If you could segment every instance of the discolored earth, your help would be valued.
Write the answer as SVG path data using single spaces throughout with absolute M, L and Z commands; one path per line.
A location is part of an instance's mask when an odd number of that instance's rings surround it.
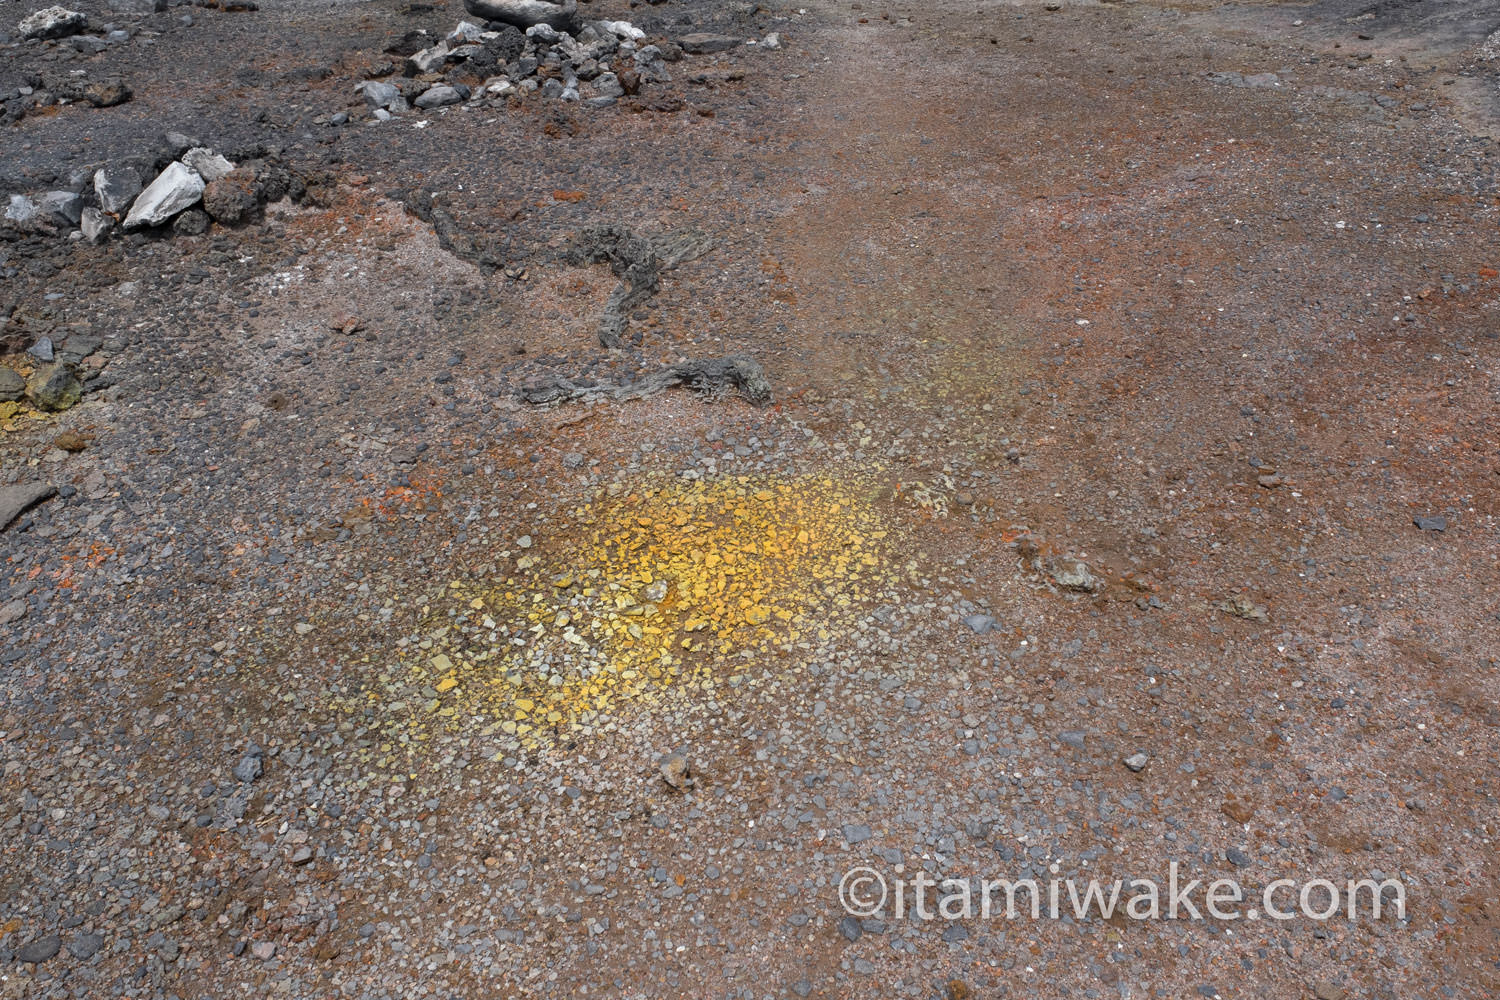
M 0 997 L 578 997 L 1493 997 L 1500 989 L 1496 854 L 1500 751 L 1499 260 L 1496 144 L 1500 14 L 1482 2 L 812 4 L 585 4 L 663 38 L 713 31 L 758 42 L 669 64 L 672 77 L 604 109 L 533 98 L 404 113 L 379 124 L 354 90 L 409 30 L 449 31 L 462 5 L 378 3 L 179 7 L 140 18 L 78 8 L 133 35 L 89 57 L 58 41 L 5 44 L 0 92 L 119 79 L 130 101 L 50 105 L 5 119 L 0 194 L 47 190 L 182 132 L 231 156 L 280 163 L 300 195 L 198 236 L 154 230 L 100 243 L 0 229 L 0 339 L 23 380 L 45 365 L 27 347 L 87 342 L 83 402 L 56 414 L 0 402 L 0 486 L 52 485 L 0 535 Z M 1379 920 L 845 919 L 838 882 L 858 864 L 897 878 L 1163 878 L 1172 862 L 1201 880 L 1402 879 L 1408 911 Z M 577 249 L 599 227 L 618 227 L 620 255 L 693 243 L 630 302 L 619 349 L 600 345 L 601 314 L 631 282 L 628 263 Z M 759 406 L 731 381 L 659 377 L 729 357 L 763 369 L 772 398 Z

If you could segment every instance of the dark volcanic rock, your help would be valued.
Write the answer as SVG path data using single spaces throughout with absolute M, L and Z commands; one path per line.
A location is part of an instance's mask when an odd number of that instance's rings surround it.
M 677 42 L 682 51 L 691 54 L 707 54 L 729 50 L 740 46 L 744 40 L 737 37 L 704 32 L 698 32 L 678 37 Z
M 59 363 L 39 368 L 28 384 L 27 397 L 39 409 L 56 412 L 68 409 L 77 404 L 82 397 L 83 387 L 72 367 L 66 364 Z
M 546 2 L 542 0 L 465 0 L 464 5 L 466 10 L 479 17 L 524 29 L 540 24 L 545 24 L 555 29 L 572 32 L 580 26 L 576 1 L 570 0 L 560 4 Z
M 45 962 L 55 956 L 60 949 L 60 938 L 56 935 L 47 935 L 22 946 L 16 953 L 17 959 L 22 962 L 35 963 Z
M 227 175 L 208 184 L 203 195 L 204 208 L 213 220 L 224 225 L 235 225 L 241 223 L 254 212 L 258 205 L 256 176 L 253 170 L 238 168 Z
M 91 81 L 82 88 L 81 98 L 96 108 L 111 107 L 128 102 L 133 96 L 132 89 L 120 80 Z
M 37 503 L 52 496 L 57 492 L 53 485 L 42 483 L 29 483 L 0 487 L 0 529 L 6 527 L 28 508 Z
M 8 367 L 0 367 L 0 402 L 6 402 L 18 400 L 25 394 L 26 383 L 19 373 Z

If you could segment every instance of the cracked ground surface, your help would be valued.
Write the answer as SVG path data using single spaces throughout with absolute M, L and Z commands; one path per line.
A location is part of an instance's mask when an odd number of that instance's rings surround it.
M 1485 3 L 953 3 L 744 8 L 669 2 L 602 10 L 667 35 L 702 27 L 785 42 L 674 63 L 674 80 L 607 110 L 531 101 L 327 127 L 388 39 L 416 26 L 446 32 L 462 9 L 386 2 L 157 14 L 140 44 L 88 59 L 32 44 L 3 73 L 123 73 L 136 97 L 113 109 L 60 108 L 4 126 L 3 183 L 19 191 L 187 130 L 220 147 L 269 146 L 317 183 L 317 196 L 240 228 L 89 244 L 35 235 L 2 243 L 9 336 L 98 336 L 104 375 L 81 405 L 58 415 L 4 412 L 3 482 L 66 486 L 6 530 L 0 574 L 0 996 L 1493 997 L 1500 989 L 1495 850 L 1500 724 L 1497 378 L 1500 337 L 1492 10 Z M 1172 861 L 1202 879 L 1401 878 L 1409 893 L 1403 921 L 845 920 L 836 886 L 851 866 L 959 877 L 1163 877 Z M 599 315 L 618 280 L 607 266 L 567 262 L 576 232 L 602 224 L 655 236 L 697 228 L 714 249 L 663 274 L 616 351 L 598 346 Z M 531 406 L 522 390 L 548 378 L 629 384 L 669 364 L 729 355 L 755 358 L 773 385 L 767 406 L 727 389 Z M 676 750 L 691 768 L 669 784 L 658 761 Z

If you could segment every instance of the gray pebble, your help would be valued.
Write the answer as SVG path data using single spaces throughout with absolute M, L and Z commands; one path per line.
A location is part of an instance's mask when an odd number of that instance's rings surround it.
M 856 845 L 871 838 L 872 832 L 870 826 L 859 824 L 845 824 L 842 831 L 845 839 L 850 845 Z
M 54 957 L 60 949 L 60 938 L 54 934 L 50 934 L 30 942 L 17 950 L 16 957 L 18 961 L 29 963 L 42 963 Z

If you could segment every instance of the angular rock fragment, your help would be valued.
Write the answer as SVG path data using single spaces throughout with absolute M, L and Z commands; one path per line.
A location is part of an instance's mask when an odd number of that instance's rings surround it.
M 210 223 L 210 217 L 202 209 L 191 208 L 182 212 L 173 219 L 172 228 L 174 233 L 185 236 L 194 236 L 201 235 L 208 230 Z
M 451 53 L 445 41 L 422 50 L 407 58 L 406 65 L 406 72 L 408 76 L 414 76 L 436 72 L 446 63 Z
M 25 395 L 26 383 L 24 378 L 12 368 L 0 366 L 0 402 L 8 402 L 20 400 Z
M 142 190 L 142 184 L 139 174 L 133 167 L 126 165 L 109 164 L 99 169 L 94 175 L 94 188 L 102 210 L 111 215 L 117 216 L 124 211 Z
M 27 385 L 27 399 L 37 408 L 45 411 L 58 412 L 69 409 L 80 401 L 83 393 L 83 386 L 71 365 L 57 363 L 39 368 Z
M 16 958 L 19 962 L 38 964 L 47 961 L 56 955 L 60 949 L 60 938 L 54 934 L 36 939 L 24 945 L 16 951 Z
M 195 147 L 187 151 L 181 158 L 183 164 L 198 174 L 205 184 L 224 177 L 234 169 L 235 165 L 226 158 L 210 149 L 203 147 Z
M 114 219 L 98 209 L 91 206 L 84 209 L 81 214 L 80 228 L 86 240 L 92 244 L 97 244 L 103 242 L 114 227 Z
M 4 213 L 4 218 L 7 224 L 16 229 L 23 231 L 30 229 L 37 224 L 37 214 L 34 202 L 27 196 L 13 193 L 9 197 L 8 203 Z
M 83 13 L 69 10 L 60 6 L 54 6 L 37 11 L 23 19 L 18 27 L 22 39 L 50 39 L 61 38 L 81 32 L 86 25 L 87 18 Z
M 70 227 L 76 225 L 81 217 L 82 199 L 78 194 L 67 191 L 52 191 L 31 195 L 11 194 L 4 218 L 12 228 L 25 232 L 49 232 L 61 227 Z
M 419 95 L 414 103 L 417 108 L 428 110 L 457 104 L 462 102 L 463 98 L 456 88 L 446 85 L 437 85 Z
M 355 89 L 362 97 L 368 107 L 372 110 L 383 108 L 395 112 L 403 112 L 408 110 L 408 104 L 400 89 L 394 85 L 384 81 L 366 80 L 357 85 Z
M 78 93 L 79 98 L 98 108 L 113 107 L 130 101 L 133 96 L 132 89 L 121 80 L 97 80 L 85 84 Z
M 22 513 L 33 505 L 54 495 L 57 491 L 53 485 L 42 483 L 27 483 L 0 487 L 0 529 L 7 527 Z
M 976 634 L 983 635 L 996 627 L 996 619 L 991 615 L 975 613 L 967 616 L 963 619 L 963 623 Z
M 658 766 L 663 779 L 674 789 L 682 790 L 694 784 L 687 755 L 681 751 L 675 751 L 661 758 Z
M 1064 590 L 1083 593 L 1096 593 L 1104 588 L 1104 582 L 1094 575 L 1086 563 L 1073 557 L 1051 557 L 1040 562 L 1039 569 L 1052 579 L 1057 586 Z
M 103 945 L 104 941 L 103 935 L 99 933 L 82 933 L 71 940 L 67 945 L 68 952 L 75 958 L 81 960 L 87 960 L 93 957 Z
M 677 42 L 684 52 L 691 54 L 707 54 L 730 50 L 743 45 L 743 39 L 732 36 L 703 32 L 697 32 L 678 37 Z
M 620 20 L 603 20 L 590 23 L 598 30 L 610 33 L 620 38 L 635 41 L 642 41 L 645 37 L 645 32 L 628 21 Z
M 249 783 L 258 779 L 263 773 L 264 750 L 252 742 L 247 745 L 244 752 L 232 771 L 234 778 L 240 782 Z
M 567 0 L 563 3 L 551 3 L 544 0 L 464 0 L 465 9 L 470 13 L 488 20 L 516 26 L 524 30 L 538 24 L 544 24 L 556 29 L 573 32 L 580 26 L 576 0 Z
M 70 191 L 48 191 L 37 197 L 36 202 L 39 211 L 49 216 L 60 224 L 76 225 L 80 221 L 83 204 L 82 196 Z
M 1270 618 L 1266 607 L 1255 603 L 1244 594 L 1236 594 L 1219 604 L 1218 609 L 1239 618 L 1251 621 L 1266 621 Z
M 256 175 L 253 170 L 241 167 L 206 185 L 202 198 L 205 210 L 213 220 L 223 225 L 237 225 L 252 215 L 258 206 Z
M 483 39 L 484 30 L 479 26 L 467 21 L 460 21 L 450 33 L 445 37 L 445 41 L 452 47 L 468 44 L 479 44 Z
M 126 230 L 159 225 L 199 201 L 205 189 L 204 180 L 195 172 L 180 162 L 173 162 L 137 197 L 123 225 Z

